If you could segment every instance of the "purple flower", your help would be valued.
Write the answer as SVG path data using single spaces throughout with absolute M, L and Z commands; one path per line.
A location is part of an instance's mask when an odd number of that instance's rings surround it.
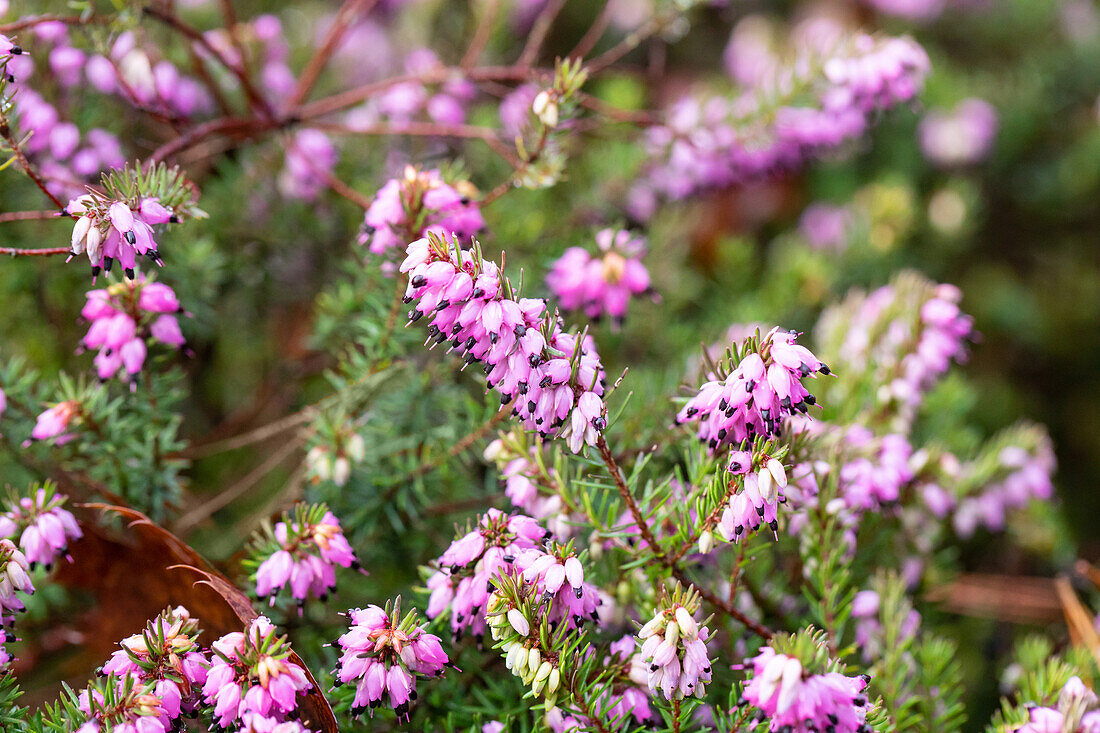
M 479 205 L 470 195 L 459 190 L 469 188 L 469 184 L 461 182 L 453 186 L 443 181 L 441 174 L 438 170 L 421 171 L 409 166 L 401 178 L 391 179 L 379 190 L 365 215 L 359 242 L 368 245 L 371 254 L 386 255 L 431 232 L 455 237 L 465 243 L 485 227 Z
M 850 232 L 853 217 L 846 207 L 836 207 L 821 203 L 816 203 L 807 207 L 800 218 L 799 230 L 814 249 L 837 251 L 844 249 Z
M 95 360 L 98 375 L 101 380 L 111 379 L 121 368 L 131 379 L 142 369 L 147 353 L 147 338 L 175 348 L 182 346 L 184 341 L 176 315 L 182 311 L 174 292 L 168 285 L 147 281 L 142 275 L 106 288 L 87 292 L 87 302 L 81 314 L 92 323 L 82 342 L 85 347 L 99 350 Z M 143 208 L 155 218 L 160 218 L 160 205 L 155 202 Z
M 430 593 L 426 615 L 433 619 L 449 612 L 451 629 L 456 640 L 466 631 L 478 636 L 484 635 L 486 629 L 485 612 L 490 593 L 489 584 L 498 575 L 511 572 L 516 558 L 521 551 L 533 549 L 546 538 L 547 533 L 534 518 L 522 515 L 507 515 L 494 508 L 479 518 L 474 529 L 459 537 L 432 565 L 438 569 L 425 582 Z
M 642 643 L 640 653 L 643 662 L 648 665 L 648 686 L 653 693 L 659 692 L 668 700 L 690 697 L 705 698 L 705 685 L 711 681 L 711 665 L 706 646 L 710 633 L 706 626 L 701 627 L 693 617 L 698 604 L 697 600 L 671 601 L 657 609 L 655 616 L 641 628 L 637 637 Z
M 864 722 L 869 701 L 863 693 L 870 679 L 865 676 L 850 677 L 834 672 L 816 675 L 807 673 L 799 659 L 778 653 L 770 647 L 764 647 L 752 661 L 753 677 L 744 687 L 743 696 L 746 701 L 758 708 L 770 719 L 769 730 L 773 733 L 784 731 L 803 733 L 828 729 L 841 733 L 854 733 L 871 730 Z
M 630 298 L 646 292 L 650 289 L 649 275 L 641 261 L 645 251 L 645 240 L 624 230 L 604 229 L 595 236 L 602 255 L 594 258 L 582 247 L 571 247 L 555 263 L 546 280 L 548 287 L 565 310 L 582 310 L 590 318 L 596 319 L 608 314 L 617 325 L 624 320 Z
M 278 522 L 268 536 L 258 535 L 254 542 L 258 565 L 255 574 L 257 596 L 269 599 L 273 606 L 279 591 L 287 587 L 300 608 L 309 596 L 324 599 L 336 588 L 336 567 L 358 567 L 358 561 L 340 526 L 338 519 L 323 504 L 306 507 L 297 507 L 293 517 L 285 513 L 282 521 Z
M 515 299 L 510 285 L 494 263 L 483 260 L 477 250 L 463 251 L 440 240 L 421 239 L 409 245 L 401 270 L 410 276 L 405 300 L 417 302 L 409 313 L 410 323 L 429 315 L 428 333 L 433 345 L 449 341 L 452 349 L 464 354 L 465 363 L 482 362 L 489 386 L 500 391 L 502 404 L 514 402 L 513 413 L 525 427 L 547 437 L 556 435 L 564 439 L 572 452 L 579 452 L 585 444 L 594 445 L 606 424 L 602 399 L 605 375 L 590 336 L 582 339 L 562 331 L 560 321 L 549 316 L 544 301 L 526 298 Z
M 677 415 L 677 423 L 698 422 L 698 437 L 714 450 L 720 445 L 738 445 L 757 436 L 778 435 L 785 417 L 798 412 L 805 413 L 817 400 L 803 386 L 802 379 L 815 373 L 830 374 L 829 368 L 804 347 L 795 343 L 797 334 L 775 328 L 763 337 L 756 348 L 743 354 L 736 366 L 726 377 L 709 381 L 702 386 L 697 395 L 689 400 Z
M 44 565 L 48 570 L 59 556 L 66 555 L 70 541 L 82 537 L 82 532 L 73 515 L 63 507 L 68 498 L 63 495 L 54 493 L 52 485 L 48 484 L 36 490 L 33 497 L 23 497 L 7 512 L 0 516 L 0 532 L 10 537 L 19 532 L 19 544 L 29 563 Z
M 64 434 L 75 418 L 79 417 L 81 412 L 81 406 L 76 400 L 68 400 L 56 404 L 39 414 L 31 434 L 33 440 L 47 440 L 55 437 L 58 445 L 68 441 L 73 436 Z
M 129 679 L 135 688 L 150 687 L 152 695 L 158 698 L 164 716 L 170 721 L 177 721 L 182 713 L 195 711 L 199 703 L 199 692 L 206 679 L 209 663 L 198 642 L 198 626 L 184 607 L 179 607 L 166 611 L 150 622 L 143 633 L 131 636 L 120 642 L 121 649 L 115 652 L 102 669 L 102 674 L 113 676 L 117 681 L 117 690 L 122 694 Z
M 218 724 L 227 727 L 251 715 L 273 718 L 281 722 L 297 710 L 297 696 L 310 689 L 311 685 L 301 667 L 288 659 L 291 650 L 283 637 L 276 637 L 274 628 L 267 618 L 260 616 L 252 621 L 245 632 L 231 632 L 212 643 L 212 662 L 202 689 L 203 702 L 214 707 L 213 713 Z
M 918 128 L 918 137 L 922 152 L 929 161 L 940 167 L 949 167 L 967 165 L 981 161 L 990 153 L 999 125 L 997 112 L 989 103 L 977 98 L 971 98 L 962 101 L 953 111 L 930 111 L 921 122 Z
M 278 180 L 280 190 L 288 197 L 309 201 L 316 199 L 329 185 L 329 179 L 336 165 L 338 158 L 337 150 L 327 135 L 320 131 L 312 129 L 303 129 L 295 133 L 286 146 L 285 164 Z
M 402 618 L 400 614 L 400 598 L 398 598 L 391 613 L 377 606 L 350 610 L 348 614 L 351 620 L 350 630 L 338 639 L 341 656 L 334 674 L 341 684 L 356 684 L 356 691 L 352 704 L 352 715 L 358 715 L 369 709 L 373 716 L 373 709 L 386 699 L 399 717 L 408 717 L 409 701 L 416 694 L 416 677 L 440 677 L 450 662 L 437 636 L 427 633 L 423 626 L 418 625 L 415 610 Z
M 71 239 L 73 257 L 86 253 L 92 266 L 93 281 L 102 269 L 109 273 L 115 261 L 119 262 L 128 278 L 134 279 L 137 256 L 144 255 L 161 264 L 152 226 L 176 220 L 177 216 L 157 201 L 147 204 L 142 200 L 134 210 L 129 203 L 106 199 L 96 194 L 85 194 L 68 202 L 64 212 L 76 218 Z
M 1069 730 L 1073 733 L 1095 733 L 1100 730 L 1100 708 L 1096 694 L 1083 683 L 1079 677 L 1075 676 L 1069 679 L 1061 690 L 1055 707 L 1043 707 L 1035 706 L 1028 709 L 1029 718 L 1027 723 L 1014 729 L 1013 733 L 1065 733 Z

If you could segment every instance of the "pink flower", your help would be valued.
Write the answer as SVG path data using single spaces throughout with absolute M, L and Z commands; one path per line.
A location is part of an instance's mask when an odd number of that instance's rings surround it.
M 426 584 L 430 594 L 426 613 L 429 618 L 436 618 L 449 612 L 452 631 L 456 639 L 466 631 L 482 637 L 486 631 L 485 612 L 490 593 L 489 584 L 497 576 L 511 571 L 520 551 L 533 549 L 546 538 L 547 533 L 536 520 L 524 515 L 508 515 L 494 509 L 479 517 L 475 529 L 456 540 L 432 565 L 438 569 L 428 579 Z
M 385 255 L 430 232 L 453 235 L 465 243 L 485 227 L 478 203 L 443 180 L 439 170 L 420 171 L 408 166 L 401 178 L 392 179 L 382 186 L 366 213 L 359 240 L 360 244 L 367 244 L 372 255 Z
M 106 199 L 99 194 L 86 194 L 69 201 L 65 208 L 65 213 L 76 218 L 71 238 L 72 256 L 87 254 L 92 267 L 93 279 L 103 270 L 110 272 L 115 261 L 119 262 L 128 278 L 134 279 L 137 256 L 145 255 L 161 265 L 152 225 L 164 223 L 163 214 L 166 209 L 157 202 L 156 206 L 139 202 L 137 210 L 131 209 L 131 203 Z M 175 214 L 169 214 L 169 222 L 175 218 Z M 93 140 L 92 130 L 87 136 Z
M 661 609 L 639 632 L 638 638 L 642 643 L 640 654 L 642 659 L 648 666 L 648 683 L 650 692 L 663 694 L 669 700 L 692 696 L 701 698 L 705 697 L 705 685 L 711 681 L 711 666 L 706 647 L 710 632 L 706 627 L 700 627 L 693 617 L 693 610 L 698 603 L 683 604 L 674 602 Z
M 834 672 L 817 675 L 808 674 L 799 659 L 777 653 L 770 647 L 764 647 L 752 661 L 753 677 L 744 687 L 743 696 L 746 701 L 758 708 L 770 719 L 769 730 L 775 733 L 784 730 L 800 733 L 823 730 L 827 727 L 840 733 L 862 733 L 871 729 L 864 723 L 869 702 L 863 692 L 869 681 L 868 676 L 850 677 Z
M 288 658 L 290 651 L 284 637 L 277 637 L 269 620 L 261 616 L 253 620 L 246 631 L 229 633 L 212 643 L 214 653 L 202 691 L 203 702 L 214 707 L 214 715 L 221 727 L 227 727 L 252 715 L 271 717 L 282 723 L 297 710 L 297 697 L 312 687 L 303 669 Z
M 385 700 L 395 711 L 399 718 L 408 716 L 408 703 L 415 695 L 417 677 L 433 677 L 442 675 L 449 661 L 438 637 L 426 632 L 424 627 L 418 625 L 415 613 L 402 618 L 400 614 L 400 598 L 397 598 L 392 613 L 377 606 L 350 610 L 348 614 L 351 620 L 350 630 L 339 638 L 337 644 L 343 650 L 334 675 L 341 684 L 357 684 L 352 706 L 352 715 L 359 715 L 367 709 L 371 711 Z
M 77 401 L 71 400 L 56 404 L 39 415 L 30 436 L 35 440 L 46 440 L 52 438 L 58 438 L 58 444 L 66 439 L 65 432 L 74 418 L 79 416 L 81 407 Z
M 300 607 L 309 596 L 325 599 L 336 587 L 335 567 L 359 567 L 353 551 L 342 531 L 338 519 L 323 505 L 298 506 L 293 516 L 284 513 L 283 521 L 277 523 L 269 536 L 257 535 L 253 541 L 258 565 L 255 575 L 257 596 L 268 598 L 273 606 L 279 591 L 289 586 L 291 594 Z
M 47 483 L 46 487 L 38 488 L 33 497 L 23 497 L 7 512 L 0 516 L 6 533 L 11 536 L 20 531 L 19 544 L 31 565 L 39 563 L 50 568 L 58 556 L 67 555 L 68 543 L 83 536 L 80 527 L 72 514 L 63 507 L 67 499 L 64 495 L 54 493 L 53 487 Z
M 594 446 L 606 425 L 602 401 L 604 373 L 590 335 L 579 341 L 577 336 L 563 332 L 559 321 L 550 317 L 543 301 L 516 297 L 494 263 L 484 261 L 476 251 L 462 251 L 438 239 L 410 243 L 401 270 L 410 276 L 405 300 L 417 302 L 409 312 L 410 324 L 429 314 L 428 334 L 433 345 L 449 341 L 452 349 L 464 354 L 466 365 L 480 360 L 489 385 L 501 393 L 502 405 L 514 401 L 513 413 L 525 427 L 547 437 L 556 435 L 564 439 L 571 450 L 577 452 L 586 444 Z
M 618 324 L 624 320 L 630 298 L 649 291 L 650 287 L 649 275 L 640 259 L 645 251 L 645 241 L 641 238 L 634 238 L 625 230 L 603 229 L 595 237 L 602 256 L 594 258 L 583 248 L 572 247 L 556 262 L 547 277 L 547 285 L 566 310 L 582 310 L 590 318 L 597 319 L 607 314 Z
M 328 186 L 329 175 L 334 171 L 338 158 L 337 150 L 327 135 L 320 131 L 312 129 L 302 129 L 293 136 L 286 147 L 285 166 L 279 177 L 279 189 L 288 197 L 309 201 L 316 199 Z
M 172 288 L 161 283 L 149 282 L 142 275 L 108 288 L 89 291 L 82 315 L 92 322 L 83 341 L 85 347 L 100 350 L 95 360 L 98 376 L 104 380 L 111 378 L 121 369 L 131 377 L 142 370 L 147 354 L 146 337 L 174 348 L 183 345 L 184 339 L 175 315 L 167 314 L 180 312 L 179 303 Z M 142 204 L 154 218 L 160 218 L 162 207 L 154 200 L 148 199 Z
M 804 413 L 817 401 L 802 384 L 802 379 L 815 373 L 830 374 L 829 368 L 804 347 L 795 343 L 797 334 L 775 328 L 761 339 L 758 348 L 745 354 L 725 378 L 710 380 L 702 386 L 696 396 L 690 399 L 677 416 L 677 423 L 698 422 L 698 437 L 714 450 L 720 445 L 738 445 L 757 436 L 778 435 L 785 417 L 798 412 Z

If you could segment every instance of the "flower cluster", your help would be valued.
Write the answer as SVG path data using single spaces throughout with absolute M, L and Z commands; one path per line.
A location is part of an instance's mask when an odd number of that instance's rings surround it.
M 833 730 L 839 733 L 869 733 L 870 727 L 865 723 L 867 699 L 863 692 L 869 681 L 868 676 L 849 677 L 837 672 L 826 672 L 822 674 L 809 674 L 798 657 L 779 653 L 767 645 L 752 661 L 753 678 L 744 686 L 743 698 L 770 718 L 769 730 L 773 732 L 809 733 L 813 731 Z
M 182 606 L 165 611 L 149 623 L 142 633 L 133 635 L 120 642 L 121 649 L 113 653 L 109 661 L 102 667 L 101 674 L 110 676 L 116 683 L 115 689 L 123 695 L 127 688 L 144 689 L 159 700 L 160 716 L 171 722 L 169 729 L 181 722 L 181 715 L 195 711 L 199 704 L 200 690 L 206 680 L 209 663 L 198 642 L 199 625 Z
M 738 445 L 757 436 L 773 436 L 778 434 L 785 417 L 797 412 L 805 413 L 817 401 L 802 384 L 802 379 L 815 373 L 830 374 L 830 369 L 807 349 L 794 342 L 798 334 L 774 328 L 761 339 L 750 339 L 742 349 L 735 367 L 726 375 L 716 374 L 686 403 L 677 416 L 677 423 L 698 422 L 698 437 L 713 450 L 722 445 Z
M 648 687 L 654 693 L 660 692 L 668 700 L 689 697 L 704 698 L 705 685 L 711 681 L 711 665 L 706 646 L 710 633 L 708 628 L 699 624 L 693 617 L 699 606 L 699 598 L 693 593 L 684 593 L 678 586 L 671 596 L 665 596 L 652 619 L 639 630 L 638 638 L 641 642 L 641 658 L 648 667 Z
M 777 505 L 786 500 L 781 491 L 787 486 L 787 477 L 782 462 L 765 451 L 731 451 L 727 466 L 728 470 L 733 476 L 730 480 L 731 489 L 740 482 L 739 490 L 732 493 L 716 526 L 719 533 L 725 541 L 736 542 L 758 528 L 763 523 L 768 524 L 774 533 L 778 530 Z
M 484 615 L 490 592 L 490 583 L 500 574 L 510 572 L 519 552 L 535 548 L 546 539 L 548 533 L 535 519 L 522 515 L 507 515 L 494 508 L 479 518 L 474 529 L 459 537 L 434 563 L 437 570 L 428 578 L 426 585 L 431 592 L 426 613 L 428 617 L 433 619 L 449 611 L 451 628 L 456 641 L 466 630 L 479 638 L 486 630 Z
M 173 348 L 180 348 L 185 342 L 177 317 L 183 311 L 172 288 L 166 284 L 149 281 L 140 275 L 102 289 L 89 291 L 81 315 L 91 323 L 82 343 L 85 348 L 99 350 L 94 360 L 98 377 L 102 380 L 110 379 L 121 371 L 132 380 L 141 371 L 148 353 L 147 342 L 154 341 Z
M 554 641 L 561 641 L 564 627 L 558 627 L 558 634 L 553 640 L 545 611 L 550 600 L 540 597 L 535 585 L 524 580 L 521 575 L 511 572 L 499 575 L 493 582 L 494 588 L 486 607 L 486 619 L 493 639 L 504 655 L 507 668 L 531 688 L 534 695 L 546 697 L 548 709 L 554 707 L 555 699 L 566 673 L 561 667 L 567 656 L 555 650 Z
M 453 249 L 435 237 L 412 242 L 400 271 L 410 274 L 406 300 L 418 302 L 409 313 L 410 322 L 430 316 L 429 335 L 436 344 L 449 340 L 453 349 L 463 352 L 466 363 L 482 361 L 489 385 L 502 393 L 502 404 L 514 403 L 513 412 L 527 428 L 545 436 L 559 435 L 575 453 L 586 444 L 595 445 L 606 423 L 602 398 L 605 376 L 592 339 L 563 332 L 559 319 L 548 316 L 544 300 L 513 297 L 511 286 L 494 263 L 483 260 L 478 252 Z
M 360 714 L 368 708 L 371 712 L 386 700 L 399 717 L 408 717 L 409 702 L 416 699 L 416 676 L 431 677 L 441 676 L 449 662 L 438 637 L 428 633 L 418 623 L 417 613 L 414 609 L 401 619 L 399 596 L 391 610 L 372 605 L 364 609 L 353 609 L 348 612 L 351 622 L 350 630 L 338 639 L 341 656 L 334 674 L 340 684 L 357 684 L 352 709 L 353 714 Z
M 288 587 L 300 610 L 307 598 L 311 596 L 324 600 L 336 587 L 336 567 L 359 567 L 353 551 L 345 536 L 338 520 L 324 504 L 308 505 L 299 504 L 295 507 L 293 515 L 287 513 L 272 527 L 266 526 L 253 537 L 253 565 L 257 566 L 254 574 L 257 595 L 261 598 L 268 598 L 273 606 L 279 592 Z
M 1050 439 L 1041 428 L 1023 426 L 1010 429 L 1007 442 L 992 458 L 992 465 L 987 461 L 969 462 L 959 468 L 957 476 L 965 482 L 972 477 L 984 477 L 992 473 L 976 492 L 959 500 L 953 520 L 954 527 L 960 536 L 970 537 L 979 525 L 993 531 L 1003 529 L 1007 511 L 1021 508 L 1034 499 L 1049 500 L 1053 494 L 1052 477 L 1056 467 L 1056 460 Z
M 285 147 L 285 165 L 278 178 L 279 189 L 285 196 L 306 201 L 312 201 L 328 188 L 331 175 L 337 163 L 338 153 L 329 137 L 317 129 L 301 129 L 291 136 Z
M 14 614 L 23 611 L 25 607 L 17 592 L 32 596 L 35 590 L 29 575 L 30 570 L 28 561 L 22 552 L 8 539 L 0 539 L 0 627 L 8 627 L 14 623 Z M 0 644 L 0 668 L 7 665 L 12 658 Z M 0 640 L 10 639 L 10 634 L 0 635 Z
M 403 248 L 410 242 L 425 236 L 428 232 L 456 237 L 463 242 L 468 242 L 485 226 L 478 203 L 472 196 L 472 185 L 466 182 L 459 182 L 453 186 L 445 182 L 439 170 L 422 171 L 408 165 L 401 177 L 388 180 L 377 193 L 366 213 L 358 241 L 367 246 L 372 254 L 384 255 Z
M 214 719 L 224 729 L 255 716 L 277 722 L 293 717 L 298 707 L 298 695 L 312 688 L 304 670 L 289 658 L 291 651 L 284 637 L 277 637 L 273 626 L 267 618 L 260 616 L 251 622 L 245 632 L 232 632 L 213 642 L 211 664 L 202 690 L 203 702 L 213 706 Z
M 598 610 L 601 603 L 596 587 L 584 581 L 584 570 L 571 544 L 548 543 L 546 547 L 539 547 L 520 550 L 516 555 L 513 565 L 524 582 L 533 586 L 550 603 L 545 613 L 549 623 L 555 625 L 563 623 L 567 626 L 576 627 L 588 620 L 598 624 L 600 620 Z
M 154 238 L 153 226 L 179 221 L 179 216 L 154 197 L 143 198 L 135 202 L 108 199 L 98 194 L 88 193 L 69 201 L 64 212 L 76 219 L 71 238 L 72 256 L 86 254 L 92 266 L 93 279 L 102 271 L 110 272 L 116 259 L 129 279 L 133 279 L 138 256 L 147 256 L 162 266 L 158 251 L 158 245 Z
M 65 23 L 48 21 L 33 26 L 34 42 L 25 47 L 15 46 L 8 38 L 0 42 L 0 61 L 6 77 L 13 81 L 17 93 L 10 97 L 23 143 L 22 149 L 37 167 L 47 190 L 63 199 L 83 193 L 86 183 L 91 182 L 101 171 L 124 165 L 124 160 L 118 136 L 100 128 L 92 128 L 83 133 L 75 122 L 64 119 L 62 109 L 51 103 L 29 85 L 37 64 L 43 63 L 48 69 L 48 79 L 62 90 L 69 90 L 81 84 L 82 70 L 89 74 L 94 65 L 84 52 L 71 43 L 69 27 Z
M 1023 725 L 1014 729 L 1013 733 L 1094 733 L 1100 730 L 1100 701 L 1095 693 L 1084 684 L 1079 677 L 1075 676 L 1068 680 L 1059 693 L 1056 707 L 1034 706 L 1028 709 L 1028 721 Z
M 362 463 L 366 454 L 366 443 L 361 434 L 345 427 L 332 430 L 332 443 L 315 445 L 307 452 L 305 463 L 308 475 L 313 483 L 330 480 L 337 486 L 343 487 L 350 478 L 353 463 Z
M 385 120 L 398 126 L 425 117 L 433 122 L 445 125 L 459 125 L 465 121 L 467 107 L 477 94 L 477 88 L 473 83 L 459 74 L 452 74 L 437 84 L 428 85 L 419 80 L 411 79 L 392 84 L 348 114 L 347 123 L 353 129 L 367 129 Z M 405 57 L 405 73 L 411 76 L 428 76 L 441 73 L 445 67 L 430 49 L 420 48 L 412 51 Z
M 807 157 L 835 148 L 862 135 L 879 112 L 914 99 L 921 89 L 930 64 L 924 50 L 909 37 L 879 38 L 859 33 L 827 43 L 819 42 L 811 57 L 791 68 L 781 64 L 774 75 L 735 98 L 681 99 L 668 111 L 666 124 L 646 131 L 651 161 L 647 174 L 631 195 L 633 214 L 646 219 L 659 197 L 681 199 L 703 190 L 723 187 L 798 166 Z
M 495 464 L 503 480 L 505 494 L 514 506 L 544 523 L 553 536 L 563 540 L 573 534 L 574 528 L 569 522 L 574 519 L 565 509 L 560 495 L 553 488 L 561 479 L 555 467 L 547 464 L 546 455 L 540 444 L 534 441 L 528 446 L 526 433 L 518 431 L 502 433 L 485 448 L 484 457 Z
M 981 161 L 990 153 L 998 128 L 998 116 L 996 110 L 989 103 L 977 98 L 963 100 L 952 111 L 934 111 L 927 114 L 919 125 L 918 136 L 922 153 L 930 161 L 939 167 L 947 167 L 971 164 Z
M 836 355 L 845 371 L 866 372 L 877 387 L 875 395 L 877 401 L 898 407 L 894 429 L 903 430 L 910 425 L 925 393 L 948 368 L 952 362 L 965 358 L 967 341 L 973 334 L 973 319 L 960 311 L 961 292 L 953 286 L 934 284 L 914 272 L 903 272 L 893 278 L 891 283 L 868 294 L 854 293 L 840 306 L 828 309 L 822 316 L 817 331 L 819 341 L 825 344 L 827 352 Z
M 64 508 L 67 497 L 55 492 L 53 485 L 47 482 L 44 486 L 36 488 L 31 497 L 19 497 L 11 501 L 9 510 L 0 515 L 0 537 L 9 538 L 19 537 L 18 543 L 31 567 L 39 563 L 49 569 L 59 556 L 67 556 L 69 543 L 82 536 L 82 532 L 73 514 Z
M 598 319 L 605 315 L 610 316 L 616 324 L 621 324 L 625 318 L 631 297 L 640 295 L 650 290 L 650 277 L 640 258 L 645 254 L 645 240 L 625 230 L 603 229 L 595 236 L 600 255 L 595 258 L 583 247 L 571 247 L 555 262 L 546 279 L 547 285 L 564 310 L 582 310 L 588 318 Z
M 108 733 L 169 733 L 174 727 L 163 703 L 149 685 L 136 684 L 134 679 L 128 676 L 120 678 L 110 675 L 101 684 L 92 683 L 77 696 L 77 707 L 85 718 L 82 725 L 77 729 L 78 733 L 97 733 L 101 731 Z

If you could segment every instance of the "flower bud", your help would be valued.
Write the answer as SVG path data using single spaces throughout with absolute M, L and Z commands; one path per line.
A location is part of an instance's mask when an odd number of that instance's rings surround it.
M 513 608 L 508 611 L 507 616 L 508 621 L 516 632 L 522 636 L 527 636 L 530 632 L 530 626 L 528 621 L 519 609 Z
M 701 554 L 707 554 L 714 548 L 714 538 L 713 534 L 709 529 L 700 534 L 698 545 L 698 549 Z

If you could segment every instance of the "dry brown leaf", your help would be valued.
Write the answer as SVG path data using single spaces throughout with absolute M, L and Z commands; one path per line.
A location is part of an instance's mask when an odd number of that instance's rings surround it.
M 73 563 L 62 564 L 54 580 L 62 585 L 92 593 L 96 602 L 82 620 L 85 653 L 96 660 L 104 660 L 116 648 L 119 640 L 136 632 L 166 607 L 183 606 L 199 621 L 203 630 L 202 641 L 207 644 L 226 633 L 241 631 L 257 615 L 248 597 L 183 541 L 141 513 L 127 507 L 103 504 L 84 504 L 73 507 L 84 535 L 70 547 Z M 303 723 L 312 730 L 327 733 L 338 731 L 334 715 L 318 684 L 300 657 L 294 653 L 291 659 L 304 669 L 313 686 L 300 707 Z M 115 514 L 129 521 L 122 530 L 109 528 L 99 520 L 106 512 Z

